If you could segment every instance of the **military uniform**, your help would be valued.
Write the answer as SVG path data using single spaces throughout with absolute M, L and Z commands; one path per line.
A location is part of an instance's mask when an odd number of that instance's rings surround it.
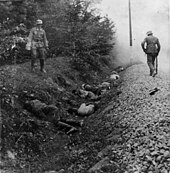
M 154 77 L 156 74 L 155 68 L 154 66 L 155 60 L 159 53 L 160 49 L 161 48 L 160 43 L 158 38 L 154 36 L 153 35 L 151 31 L 148 31 L 147 34 L 147 36 L 141 44 L 143 50 L 147 55 L 147 63 L 149 67 L 150 71 L 150 75 Z
M 37 56 L 40 60 L 40 70 L 43 72 L 45 72 L 44 68 L 44 64 L 45 58 L 46 48 L 48 48 L 48 42 L 47 40 L 45 31 L 40 27 L 39 27 L 35 26 L 37 27 L 32 28 L 29 34 L 28 38 L 28 42 L 27 46 L 29 47 L 29 46 L 31 47 L 26 49 L 31 49 L 32 54 L 32 58 L 31 65 L 32 70 L 34 69 L 35 63 Z M 42 21 L 41 20 L 37 20 L 37 25 L 42 24 Z

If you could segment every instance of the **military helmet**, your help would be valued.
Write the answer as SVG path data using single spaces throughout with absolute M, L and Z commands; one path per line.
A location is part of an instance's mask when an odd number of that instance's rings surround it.
M 42 25 L 43 24 L 42 20 L 38 19 L 36 22 L 37 25 Z
M 153 34 L 152 31 L 149 31 L 145 34 L 148 36 Z

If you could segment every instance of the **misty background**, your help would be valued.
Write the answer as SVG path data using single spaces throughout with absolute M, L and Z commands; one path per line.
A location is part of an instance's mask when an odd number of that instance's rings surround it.
M 161 70 L 167 73 L 170 71 L 170 47 L 169 49 L 170 41 L 170 25 L 169 12 L 170 0 L 131 0 L 131 8 L 132 30 L 132 42 L 133 46 L 130 46 L 129 35 L 129 19 L 128 0 L 102 0 L 98 7 L 100 9 L 100 13 L 104 15 L 108 15 L 109 18 L 115 23 L 116 31 L 116 45 L 114 51 L 116 54 L 117 60 L 120 65 L 126 64 L 130 62 L 130 60 L 136 61 L 139 60 L 146 63 L 146 56 L 141 47 L 141 43 L 146 36 L 146 31 L 152 30 L 154 35 L 154 36 L 158 37 L 161 44 L 161 49 L 160 53 L 158 57 L 158 65 Z

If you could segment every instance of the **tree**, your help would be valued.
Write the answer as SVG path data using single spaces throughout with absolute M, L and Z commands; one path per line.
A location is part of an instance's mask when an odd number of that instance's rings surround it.
M 10 30 L 11 30 L 21 23 L 24 23 L 28 29 L 34 26 L 36 18 L 43 19 L 44 27 L 46 31 L 49 42 L 50 51 L 56 55 L 62 55 L 70 57 L 70 61 L 75 68 L 96 68 L 100 68 L 99 58 L 102 56 L 110 55 L 109 54 L 113 47 L 114 43 L 114 24 L 107 16 L 103 17 L 96 13 L 96 10 L 93 1 L 87 0 L 45 0 L 41 1 L 35 0 L 24 0 L 19 3 L 8 3 L 1 6 L 2 14 L 0 18 L 1 25 L 4 27 L 4 30 L 8 35 Z M 5 35 L 4 33 L 0 35 Z
M 62 1 L 51 1 L 47 3 L 42 3 L 40 7 L 42 8 L 40 13 L 43 18 L 45 22 L 45 27 L 49 40 L 51 49 L 54 53 L 59 54 L 63 54 L 71 57 L 72 62 L 77 66 L 81 67 L 94 66 L 98 63 L 99 57 L 104 55 L 108 55 L 112 49 L 114 44 L 114 24 L 107 17 L 103 17 L 95 14 L 95 10 L 92 6 L 92 2 L 85 0 L 71 0 L 67 1 L 66 0 Z
M 0 3 L 0 14 L 1 12 L 0 20 L 1 26 L 7 27 L 10 28 L 16 26 L 21 23 L 23 23 L 29 27 L 32 24 L 30 23 L 34 23 L 34 21 L 36 18 L 36 3 L 34 1 L 24 0 L 22 1 L 16 1 L 15 3 L 11 3 L 14 1 L 10 1 L 5 3 Z
M 28 58 L 28 52 L 25 50 L 26 38 L 28 34 L 28 29 L 33 25 L 36 18 L 36 4 L 32 1 L 27 0 L 23 0 L 21 1 L 11 1 L 4 3 L 0 3 L 0 11 L 2 15 L 0 17 L 0 28 L 1 26 L 0 35 L 0 56 L 1 62 L 2 64 L 7 62 L 12 63 L 13 63 L 13 51 L 11 51 L 11 48 L 14 47 L 15 43 L 17 44 L 18 50 L 18 56 L 17 60 L 22 62 L 25 60 L 24 59 Z M 25 26 L 24 28 L 21 26 Z

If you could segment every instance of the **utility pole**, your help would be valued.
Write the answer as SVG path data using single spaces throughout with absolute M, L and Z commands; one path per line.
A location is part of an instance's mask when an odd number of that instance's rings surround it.
M 131 15 L 131 0 L 129 0 L 129 34 L 130 42 L 130 46 L 132 46 L 132 28 Z
M 169 73 L 170 71 L 170 46 L 169 48 L 170 42 L 170 31 L 169 33 L 170 29 L 170 0 L 168 0 L 168 44 L 167 57 L 169 60 Z
M 170 31 L 169 33 L 170 29 L 170 0 L 168 0 L 168 58 L 170 58 L 169 55 L 170 57 L 170 46 L 169 48 L 170 42 Z
M 129 52 L 130 50 L 130 56 L 129 54 L 130 58 L 130 62 L 129 62 L 131 66 L 133 63 L 133 55 L 134 57 L 133 53 L 132 40 L 132 26 L 131 13 L 131 0 L 128 0 L 129 14 L 129 33 L 130 47 Z

